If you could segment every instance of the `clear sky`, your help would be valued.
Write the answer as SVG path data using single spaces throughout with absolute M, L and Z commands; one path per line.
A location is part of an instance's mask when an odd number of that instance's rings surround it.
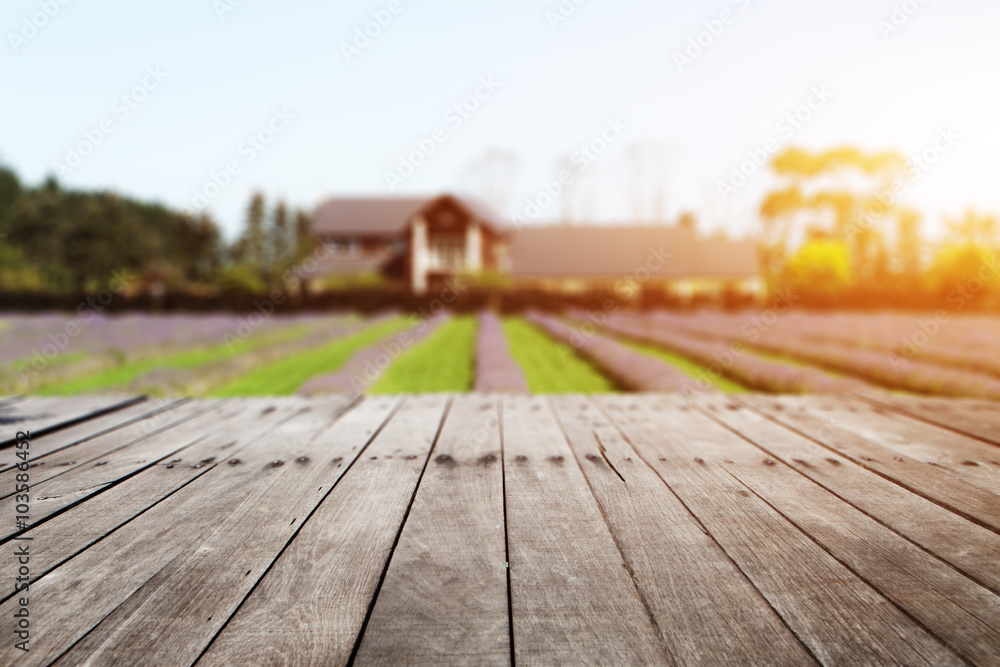
M 522 212 L 565 167 L 577 189 L 536 212 L 540 219 L 557 219 L 564 209 L 597 220 L 630 221 L 660 193 L 671 217 L 683 209 L 696 211 L 705 226 L 749 233 L 771 177 L 760 170 L 724 201 L 717 188 L 754 151 L 792 144 L 819 149 L 850 142 L 866 149 L 896 149 L 910 156 L 930 149 L 941 131 L 951 128 L 952 141 L 905 196 L 933 220 L 971 206 L 999 213 L 1000 101 L 1000 4 L 993 0 L 841 0 L 821 3 L 798 0 L 508 0 L 489 2 L 434 0 L 356 1 L 278 0 L 61 0 L 5 0 L 0 11 L 1 160 L 33 183 L 66 163 L 62 181 L 76 187 L 111 188 L 178 207 L 205 206 L 230 234 L 237 230 L 252 189 L 310 208 L 327 195 L 483 192 L 482 158 L 498 150 L 516 158 L 509 213 Z M 417 142 L 435 150 L 392 188 L 385 174 L 399 170 L 401 157 L 416 150 Z M 385 22 L 366 46 L 344 53 L 374 14 Z M 677 56 L 702 34 L 702 52 L 679 66 Z M 67 153 L 89 137 L 100 144 L 78 160 Z M 633 165 L 646 164 L 637 205 Z M 782 119 L 812 101 L 797 127 Z M 577 152 L 591 142 L 602 154 Z M 451 108 L 464 102 L 473 110 L 459 114 Z

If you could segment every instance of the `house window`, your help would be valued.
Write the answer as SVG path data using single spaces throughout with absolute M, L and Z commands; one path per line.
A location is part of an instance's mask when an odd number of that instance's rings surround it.
M 431 270 L 447 270 L 451 271 L 462 269 L 465 265 L 466 253 L 464 236 L 448 236 L 446 237 L 435 237 L 430 240 L 429 247 L 429 262 Z

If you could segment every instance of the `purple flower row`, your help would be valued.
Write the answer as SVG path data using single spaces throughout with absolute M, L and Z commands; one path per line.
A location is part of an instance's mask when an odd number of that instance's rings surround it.
M 388 336 L 378 343 L 369 346 L 355 353 L 342 367 L 335 372 L 311 377 L 296 393 L 308 395 L 327 393 L 363 394 L 372 386 L 398 356 L 429 336 L 448 319 L 448 315 L 439 315 L 422 321 L 406 330 Z M 369 325 L 374 324 L 377 320 L 369 320 Z M 390 319 L 393 315 L 386 315 L 382 318 Z
M 725 376 L 749 388 L 772 393 L 847 393 L 866 389 L 865 383 L 851 378 L 835 377 L 814 368 L 793 365 L 761 358 L 745 347 L 733 347 L 731 343 L 703 340 L 677 329 L 666 328 L 645 317 L 619 315 L 609 318 L 605 328 L 627 337 L 660 346 L 687 357 L 705 366 L 706 381 L 712 376 Z
M 736 341 L 744 342 L 757 349 L 794 358 L 858 377 L 891 388 L 929 394 L 1000 399 L 1000 381 L 984 374 L 944 366 L 916 359 L 906 360 L 887 353 L 840 345 L 809 342 L 793 325 L 787 326 L 784 317 L 765 327 L 753 319 L 737 320 L 733 316 L 716 313 L 699 313 L 692 315 L 680 315 L 672 313 L 657 313 L 649 317 L 652 327 L 684 331 L 701 337 L 729 342 Z
M 595 333 L 586 334 L 567 325 L 557 318 L 537 313 L 530 313 L 526 318 L 558 341 L 573 348 L 578 354 L 588 360 L 623 387 L 634 391 L 653 392 L 669 392 L 699 389 L 694 380 L 666 363 L 630 348 L 611 338 Z
M 475 392 L 528 393 L 528 387 L 521 368 L 510 355 L 508 344 L 500 321 L 493 313 L 485 312 L 478 317 L 478 326 L 476 350 Z

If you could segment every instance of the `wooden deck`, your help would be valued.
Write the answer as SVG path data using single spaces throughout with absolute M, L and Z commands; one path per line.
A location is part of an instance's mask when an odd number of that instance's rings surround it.
M 0 521 L 4 550 L 0 663 L 77 665 L 438 664 L 892 664 L 921 665 L 1000 664 L 1000 411 L 991 403 L 937 399 L 716 396 L 687 400 L 672 396 L 520 397 L 422 395 L 405 397 L 159 401 L 122 397 L 0 399 Z M 27 528 L 18 529 L 16 440 L 16 431 L 31 431 Z M 14 594 L 17 549 L 29 550 L 30 592 Z M 29 608 L 29 653 L 14 648 L 22 597 Z

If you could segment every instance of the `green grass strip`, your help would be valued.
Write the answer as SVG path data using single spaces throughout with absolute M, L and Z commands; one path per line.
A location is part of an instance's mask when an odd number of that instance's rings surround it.
M 295 325 L 266 335 L 252 336 L 231 345 L 222 344 L 179 351 L 130 362 L 126 358 L 116 367 L 42 388 L 36 392 L 40 395 L 71 395 L 95 391 L 125 387 L 141 376 L 160 368 L 193 368 L 230 358 L 270 345 L 295 340 L 303 337 L 314 329 L 308 325 Z
M 409 318 L 399 317 L 375 325 L 358 332 L 312 349 L 293 354 L 281 360 L 263 366 L 252 371 L 239 380 L 224 386 L 210 395 L 221 397 L 252 396 L 277 396 L 294 394 L 306 381 L 315 376 L 336 372 L 355 352 L 406 328 L 409 324 Z
M 615 393 L 617 389 L 612 381 L 591 364 L 570 351 L 568 346 L 561 345 L 522 318 L 506 318 L 503 324 L 511 355 L 520 366 L 531 392 L 537 394 L 579 393 L 583 394 L 602 393 Z
M 477 324 L 475 318 L 467 316 L 449 319 L 429 336 L 415 345 L 396 359 L 370 389 L 369 394 L 422 393 L 441 392 L 469 392 L 473 386 Z
M 703 365 L 689 358 L 652 344 L 641 343 L 626 339 L 618 339 L 622 344 L 630 348 L 658 359 L 667 363 L 696 380 L 703 380 L 709 383 L 715 388 L 722 392 L 734 394 L 749 393 L 753 390 L 733 380 L 721 376 L 713 378 Z

